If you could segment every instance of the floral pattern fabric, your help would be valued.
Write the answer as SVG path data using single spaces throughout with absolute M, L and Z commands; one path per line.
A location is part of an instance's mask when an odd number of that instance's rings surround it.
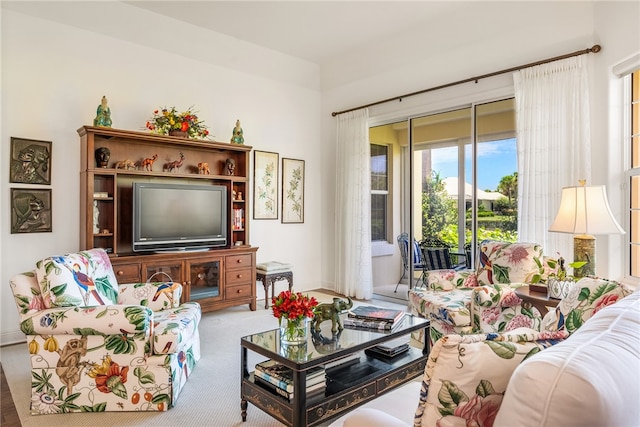
M 445 427 L 450 426 L 492 426 L 497 414 L 511 374 L 522 361 L 538 352 L 567 338 L 569 334 L 565 331 L 545 332 L 540 333 L 526 328 L 521 328 L 506 334 L 450 335 L 438 341 L 429 355 L 421 389 L 419 402 L 414 419 L 414 427 L 431 426 Z
M 44 414 L 78 412 L 124 411 L 164 411 L 172 407 L 200 357 L 200 341 L 198 327 L 201 316 L 200 306 L 195 301 L 179 305 L 181 290 L 180 284 L 153 283 L 121 285 L 117 292 L 118 304 L 83 306 L 84 301 L 73 307 L 46 307 L 37 274 L 33 271 L 13 277 L 10 283 L 21 319 L 21 329 L 26 335 L 31 362 L 32 386 L 31 414 Z
M 97 248 L 61 256 L 50 257 L 36 262 L 36 273 L 45 307 L 77 307 L 114 304 L 117 302 L 118 285 L 109 258 L 104 249 Z
M 593 277 L 584 277 L 579 280 L 571 289 L 566 297 L 561 300 L 555 310 L 548 312 L 542 320 L 542 330 L 550 331 L 565 330 L 571 334 L 577 330 L 582 324 L 601 309 L 616 302 L 632 293 L 630 289 L 614 281 Z
M 409 300 L 413 312 L 431 320 L 430 337 L 432 345 L 443 335 L 496 332 L 504 332 L 521 327 L 539 327 L 542 315 L 535 309 L 523 309 L 520 298 L 516 296 L 512 289 L 528 283 L 541 281 L 557 271 L 557 261 L 551 258 L 543 257 L 541 245 L 531 243 L 514 243 L 486 240 L 480 243 L 476 269 L 459 271 L 451 270 L 436 270 L 426 272 L 425 288 L 415 288 L 409 291 Z

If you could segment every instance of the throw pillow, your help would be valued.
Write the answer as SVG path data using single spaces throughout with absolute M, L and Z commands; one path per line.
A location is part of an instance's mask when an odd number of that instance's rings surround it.
M 109 258 L 104 249 L 98 248 L 59 256 L 50 257 L 36 262 L 36 276 L 47 308 L 56 307 L 108 305 L 117 304 L 118 292 L 118 285 Z
M 530 243 L 514 243 L 495 241 L 482 241 L 479 247 L 479 255 L 477 271 L 477 280 L 480 285 L 487 285 L 501 283 L 531 283 L 534 277 L 540 274 L 541 261 L 543 256 L 541 245 Z
M 631 293 L 631 291 L 617 282 L 590 276 L 581 279 L 572 287 L 567 296 L 561 300 L 555 310 L 549 311 L 542 320 L 542 330 L 552 331 L 565 330 L 571 334 L 584 324 L 587 320 L 604 307 L 613 304 Z

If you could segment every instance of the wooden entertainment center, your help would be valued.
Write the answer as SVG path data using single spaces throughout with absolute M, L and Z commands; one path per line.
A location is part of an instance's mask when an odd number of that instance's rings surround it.
M 172 280 L 183 285 L 182 301 L 198 301 L 204 312 L 248 303 L 251 310 L 256 310 L 256 247 L 250 246 L 247 196 L 249 188 L 250 146 L 168 136 L 102 127 L 84 126 L 77 130 L 81 140 L 80 195 L 80 249 L 102 247 L 108 251 L 118 282 L 123 283 Z M 227 187 L 228 201 L 227 246 L 202 252 L 156 253 L 134 253 L 132 249 L 132 195 L 134 182 L 155 182 L 223 185 Z M 110 153 L 106 167 L 99 166 L 100 156 L 95 152 L 104 146 Z M 232 175 L 227 175 L 226 164 L 228 159 L 235 161 L 235 169 Z M 150 169 L 139 166 L 144 159 L 152 158 L 157 155 Z M 166 164 L 180 159 L 184 160 L 179 168 L 167 169 Z M 98 209 L 97 229 L 94 230 L 94 205 Z M 204 169 L 202 163 L 208 164 L 210 174 L 202 173 Z

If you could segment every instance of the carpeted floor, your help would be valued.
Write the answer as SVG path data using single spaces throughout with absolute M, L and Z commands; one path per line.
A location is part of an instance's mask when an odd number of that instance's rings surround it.
M 202 357 L 180 395 L 175 408 L 163 413 L 135 413 L 131 412 L 117 413 L 82 413 L 34 416 L 29 415 L 30 393 L 30 370 L 26 343 L 13 345 L 0 348 L 0 358 L 22 426 L 26 427 L 103 425 L 134 426 L 161 426 L 266 427 L 277 427 L 283 425 L 249 403 L 247 422 L 243 423 L 240 414 L 240 337 L 261 331 L 276 328 L 278 324 L 270 309 L 265 310 L 263 304 L 258 303 L 258 309 L 252 313 L 247 306 L 234 307 L 219 311 L 204 313 L 200 326 Z M 388 307 L 406 308 L 406 304 L 396 304 L 388 301 L 375 300 L 355 302 Z M 334 295 L 321 292 L 308 292 L 322 302 L 330 302 Z M 259 362 L 259 356 L 249 352 L 249 367 Z

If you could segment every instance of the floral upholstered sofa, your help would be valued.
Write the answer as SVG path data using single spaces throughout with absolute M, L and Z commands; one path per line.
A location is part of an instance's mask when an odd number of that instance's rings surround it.
M 201 317 L 200 305 L 194 302 L 180 303 L 181 287 L 177 282 L 117 284 L 108 255 L 103 249 L 92 249 L 37 261 L 35 270 L 14 276 L 10 283 L 21 320 L 20 328 L 26 334 L 31 366 L 31 414 L 114 411 L 164 411 L 174 406 L 182 389 L 200 357 L 200 341 L 198 327 Z
M 581 279 L 555 310 L 546 314 L 539 330 L 523 327 L 504 333 L 449 335 L 438 340 L 429 355 L 422 382 L 403 386 L 335 421 L 330 427 L 463 426 L 567 426 L 640 426 L 640 318 L 640 290 L 633 292 L 616 282 L 590 277 Z
M 431 320 L 429 343 L 434 344 L 440 337 L 449 334 L 463 334 L 496 332 L 501 333 L 521 327 L 534 327 L 540 324 L 542 317 L 537 308 L 521 305 L 522 300 L 515 294 L 514 289 L 521 286 L 546 280 L 550 274 L 557 273 L 558 264 L 555 259 L 544 257 L 541 246 L 534 243 L 514 243 L 486 240 L 479 244 L 476 268 L 459 271 L 449 269 L 428 271 L 426 275 L 425 286 L 415 288 L 409 291 L 409 304 L 413 313 Z

